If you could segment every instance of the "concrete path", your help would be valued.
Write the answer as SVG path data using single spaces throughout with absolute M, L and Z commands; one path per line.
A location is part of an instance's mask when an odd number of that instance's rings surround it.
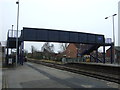
M 38 64 L 28 62 L 22 66 L 18 66 L 18 67 L 13 69 L 13 68 L 8 69 L 4 71 L 5 76 L 6 74 L 7 81 L 6 79 L 8 88 L 118 88 L 118 84 L 111 82 L 106 81 L 94 78 L 86 76 L 73 73 L 61 70 L 60 70 L 53 68 L 52 68 Z

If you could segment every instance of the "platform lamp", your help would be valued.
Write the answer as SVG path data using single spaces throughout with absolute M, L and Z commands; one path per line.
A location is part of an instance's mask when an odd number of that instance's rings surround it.
M 115 34 L 114 21 L 114 16 L 118 15 L 117 14 L 113 14 L 112 16 L 105 17 L 105 19 L 109 19 L 107 18 L 112 17 L 113 27 L 113 42 L 114 46 L 113 51 L 114 49 L 114 56 L 113 54 L 114 58 L 114 63 L 116 63 L 115 58 Z
M 17 67 L 18 57 L 18 32 L 19 20 L 19 0 L 15 3 L 18 5 L 17 16 L 17 27 L 16 40 L 16 65 Z

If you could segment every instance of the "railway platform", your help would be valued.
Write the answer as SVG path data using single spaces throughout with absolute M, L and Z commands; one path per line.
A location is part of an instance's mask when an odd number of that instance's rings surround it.
M 5 83 L 5 87 L 4 84 L 3 87 L 6 88 L 109 88 L 109 90 L 118 90 L 119 86 L 119 84 L 112 82 L 107 81 L 99 79 L 98 79 L 91 77 L 78 74 L 66 71 L 53 68 L 49 67 L 39 64 L 28 62 L 26 62 L 23 66 L 19 66 L 15 68 L 10 68 L 3 70 L 3 74 L 5 77 L 3 81 L 3 84 Z
M 82 62 L 80 63 L 87 64 L 96 65 L 103 66 L 107 66 L 116 67 L 120 67 L 120 64 L 118 63 L 114 63 L 112 64 L 108 63 L 102 64 L 104 63 L 98 63 L 94 62 L 96 63 L 92 62 Z

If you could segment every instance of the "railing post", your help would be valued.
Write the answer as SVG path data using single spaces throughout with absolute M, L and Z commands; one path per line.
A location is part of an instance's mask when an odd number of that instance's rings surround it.
M 105 63 L 105 43 L 103 46 L 103 63 Z

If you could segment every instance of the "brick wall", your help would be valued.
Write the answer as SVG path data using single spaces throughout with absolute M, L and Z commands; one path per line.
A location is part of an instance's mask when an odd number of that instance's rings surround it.
M 66 57 L 69 58 L 76 58 L 77 56 L 77 46 L 76 48 L 75 44 L 69 44 L 65 52 Z

